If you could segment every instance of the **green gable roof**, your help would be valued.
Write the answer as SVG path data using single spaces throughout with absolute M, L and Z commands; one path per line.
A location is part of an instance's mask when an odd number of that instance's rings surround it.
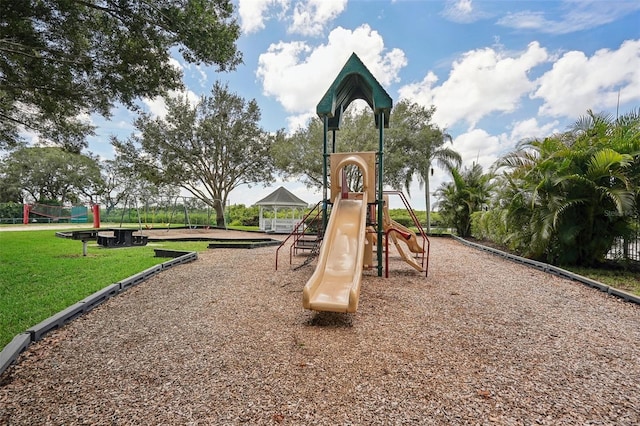
M 353 53 L 317 106 L 316 110 L 319 117 L 329 117 L 329 130 L 335 130 L 339 129 L 341 114 L 354 100 L 361 99 L 367 102 L 374 112 L 376 127 L 379 128 L 379 116 L 381 111 L 384 115 L 384 127 L 389 128 L 389 116 L 393 103 L 391 98 L 362 62 L 357 55 Z

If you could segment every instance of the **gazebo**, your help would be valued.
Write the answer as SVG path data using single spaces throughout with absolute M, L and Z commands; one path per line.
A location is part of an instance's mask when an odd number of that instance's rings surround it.
M 259 222 L 260 230 L 264 232 L 283 233 L 288 233 L 292 232 L 296 225 L 302 220 L 304 209 L 308 207 L 308 203 L 296 196 L 285 188 L 281 186 L 269 195 L 254 204 L 260 207 L 259 214 Z M 286 217 L 278 217 L 278 211 L 286 211 Z M 272 217 L 264 217 L 264 212 L 272 212 Z

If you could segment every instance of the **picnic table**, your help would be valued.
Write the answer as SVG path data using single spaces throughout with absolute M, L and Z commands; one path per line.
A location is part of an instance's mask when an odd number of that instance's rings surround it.
M 106 247 L 119 247 L 142 246 L 146 245 L 148 241 L 148 237 L 143 235 L 132 235 L 139 230 L 131 228 L 110 228 L 107 230 L 113 232 L 112 236 L 97 235 L 97 244 Z
M 100 229 L 78 230 L 62 232 L 57 232 L 56 236 L 63 238 L 67 238 L 75 240 L 81 240 L 83 243 L 83 256 L 87 256 L 87 245 L 88 241 L 97 241 L 97 244 L 104 247 L 118 247 L 145 246 L 148 241 L 148 237 L 143 235 L 132 235 L 138 230 L 131 228 L 108 228 L 104 229 Z M 106 232 L 112 232 L 113 235 L 100 235 Z

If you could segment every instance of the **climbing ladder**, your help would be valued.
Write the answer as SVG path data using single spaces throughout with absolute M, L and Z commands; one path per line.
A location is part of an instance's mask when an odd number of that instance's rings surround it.
M 280 250 L 285 246 L 289 246 L 289 254 L 290 266 L 292 263 L 293 256 L 298 254 L 301 251 L 308 251 L 310 252 L 307 264 L 319 253 L 319 248 L 321 244 L 324 231 L 321 218 L 321 202 L 318 202 L 315 206 L 296 226 L 283 242 L 277 247 L 276 254 L 275 267 L 278 268 L 278 259 Z

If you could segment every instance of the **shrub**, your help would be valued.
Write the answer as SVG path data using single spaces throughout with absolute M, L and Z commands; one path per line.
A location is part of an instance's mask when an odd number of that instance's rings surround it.
M 502 209 L 494 209 L 486 211 L 480 211 L 472 213 L 471 218 L 471 234 L 474 238 L 493 241 L 498 244 L 504 245 L 508 245 L 509 239 L 505 218 L 506 210 Z

